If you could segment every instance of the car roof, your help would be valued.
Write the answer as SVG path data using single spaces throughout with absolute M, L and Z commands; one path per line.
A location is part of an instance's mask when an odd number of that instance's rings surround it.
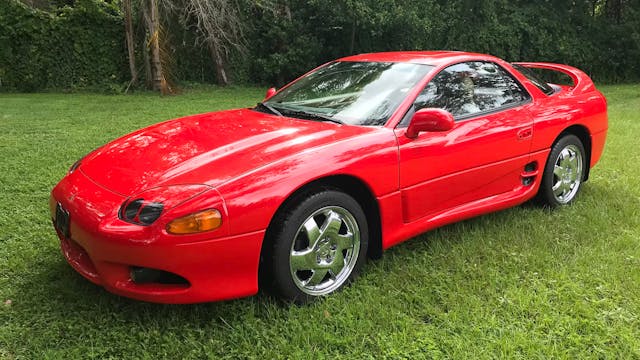
M 395 51 L 391 52 L 367 53 L 340 58 L 338 61 L 367 62 L 401 62 L 423 64 L 437 66 L 443 64 L 474 60 L 486 60 L 495 61 L 499 59 L 489 55 L 476 53 L 457 51 Z

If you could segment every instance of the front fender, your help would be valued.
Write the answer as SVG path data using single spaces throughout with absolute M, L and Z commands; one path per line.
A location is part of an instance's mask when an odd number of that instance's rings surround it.
M 235 179 L 217 187 L 225 200 L 230 224 L 230 235 L 246 233 L 266 229 L 278 208 L 294 192 L 307 184 L 329 176 L 346 175 L 359 179 L 369 187 L 377 198 L 397 190 L 399 185 L 397 144 L 392 129 L 380 128 L 379 130 L 346 140 L 312 148 L 251 171 Z

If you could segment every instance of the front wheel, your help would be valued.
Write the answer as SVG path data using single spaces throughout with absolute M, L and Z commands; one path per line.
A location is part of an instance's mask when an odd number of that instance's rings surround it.
M 350 196 L 337 190 L 325 190 L 313 194 L 304 199 L 276 218 L 273 231 L 267 241 L 271 247 L 266 253 L 263 261 L 269 272 L 271 290 L 280 298 L 302 304 L 337 291 L 347 284 L 356 276 L 366 259 L 368 236 L 367 220 L 361 206 Z
M 571 203 L 575 198 L 580 190 L 586 169 L 586 163 L 584 147 L 580 139 L 573 135 L 566 135 L 559 140 L 553 147 L 551 151 L 544 170 L 543 176 L 538 195 L 538 200 L 545 205 L 555 207 Z

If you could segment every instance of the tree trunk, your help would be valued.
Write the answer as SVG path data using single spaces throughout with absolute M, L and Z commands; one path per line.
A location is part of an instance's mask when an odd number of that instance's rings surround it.
M 151 82 L 152 76 L 151 67 L 149 53 L 147 45 L 148 43 L 148 34 L 142 45 L 144 50 L 142 53 L 143 53 L 144 70 L 145 78 L 145 85 L 148 90 L 152 87 L 152 80 Z
M 623 10 L 623 0 L 607 0 L 605 3 L 605 9 L 610 19 L 613 19 L 616 24 L 620 24 L 622 20 L 623 14 L 622 16 Z
M 224 86 L 229 85 L 229 81 L 226 73 L 224 57 L 220 50 L 220 47 L 212 41 L 209 41 L 209 47 L 213 61 L 214 61 L 217 79 L 218 84 Z
M 352 21 L 352 26 L 351 33 L 350 44 L 349 55 L 351 55 L 354 53 L 355 47 L 356 27 L 356 20 L 355 15 Z
M 131 0 L 123 0 L 123 7 L 124 9 L 125 23 L 126 41 L 128 53 L 128 57 L 131 76 L 131 81 L 129 85 L 135 84 L 138 80 L 138 76 L 135 61 L 135 46 L 133 30 L 132 11 L 132 5 Z
M 158 7 L 157 0 L 149 0 L 149 27 L 150 39 L 149 44 L 151 53 L 152 86 L 154 91 L 162 91 L 163 76 L 161 59 L 160 58 L 159 33 L 159 26 Z

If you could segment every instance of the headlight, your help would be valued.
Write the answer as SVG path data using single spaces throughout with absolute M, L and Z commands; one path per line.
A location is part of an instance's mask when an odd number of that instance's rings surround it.
M 73 173 L 79 166 L 81 162 L 81 161 L 84 157 L 75 162 L 70 168 L 68 172 L 71 173 Z
M 128 198 L 121 206 L 118 212 L 118 217 L 122 220 L 131 223 L 144 226 L 153 224 L 163 213 L 166 213 L 176 206 L 212 188 L 205 185 L 194 185 L 176 185 L 156 187 L 148 189 Z
M 222 225 L 222 217 L 220 212 L 215 209 L 209 209 L 181 217 L 176 219 L 167 224 L 166 229 L 168 233 L 179 235 L 184 234 L 190 234 L 204 232 L 214 230 L 218 228 Z
M 162 212 L 164 205 L 158 202 L 145 202 L 143 198 L 139 198 L 126 203 L 121 207 L 120 214 L 120 218 L 128 222 L 141 225 L 150 225 L 158 219 Z

